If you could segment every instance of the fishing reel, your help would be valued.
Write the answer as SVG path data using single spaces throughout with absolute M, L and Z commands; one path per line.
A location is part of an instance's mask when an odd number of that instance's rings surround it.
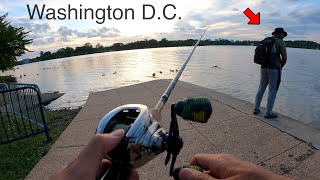
M 179 130 L 176 115 L 178 115 L 184 119 L 196 122 L 206 123 L 210 117 L 212 112 L 212 107 L 208 98 L 202 97 L 185 99 L 176 103 L 171 105 L 171 120 L 169 132 L 166 132 L 160 125 L 158 121 L 161 120 L 161 111 L 178 81 L 183 71 L 206 31 L 210 27 L 208 27 L 199 38 L 189 55 L 175 77 L 170 84 L 158 102 L 154 109 L 148 109 L 146 105 L 134 104 L 124 105 L 117 108 L 108 113 L 100 122 L 97 129 L 97 134 L 109 133 L 118 129 L 124 129 L 126 133 L 123 142 L 107 155 L 111 158 L 112 163 L 111 167 L 101 174 L 97 179 L 127 179 L 130 168 L 138 168 L 142 166 L 164 151 L 167 151 L 167 155 L 165 161 L 165 165 L 167 165 L 171 157 L 170 176 L 172 176 L 175 162 L 178 155 L 183 146 L 183 141 L 179 134 Z
M 183 141 L 179 134 L 179 129 L 176 114 L 186 120 L 203 123 L 206 123 L 212 114 L 212 107 L 208 98 L 202 97 L 198 97 L 196 98 L 188 98 L 171 105 L 171 117 L 170 128 L 168 132 L 160 126 L 159 122 L 155 120 L 154 116 L 151 111 L 147 106 L 139 104 L 130 104 L 121 106 L 106 114 L 99 124 L 96 133 L 99 134 L 109 133 L 118 129 L 124 129 L 126 133 L 123 142 L 110 153 L 108 155 L 112 161 L 112 166 L 102 174 L 98 179 L 127 179 L 130 168 L 138 168 L 144 165 L 162 152 L 167 151 L 167 155 L 165 161 L 166 166 L 171 159 L 170 172 L 170 176 L 172 176 L 176 159 L 183 146 Z

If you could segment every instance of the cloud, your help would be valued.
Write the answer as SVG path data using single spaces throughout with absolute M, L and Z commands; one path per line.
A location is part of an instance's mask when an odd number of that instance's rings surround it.
M 33 41 L 32 45 L 35 46 L 41 46 L 55 43 L 56 41 L 57 40 L 53 37 L 48 37 L 50 38 L 35 38 Z
M 175 26 L 177 27 L 174 27 L 175 32 L 181 32 L 179 33 L 183 32 L 186 33 L 184 32 L 188 32 L 196 30 L 195 26 L 190 25 L 192 24 L 187 23 L 183 22 L 185 23 L 179 23 Z
M 315 7 L 317 8 L 309 8 L 308 11 L 298 11 L 295 13 L 292 12 L 288 15 L 290 16 L 297 20 L 297 22 L 305 24 L 319 24 L 320 22 L 320 7 Z
M 102 27 L 102 28 L 80 30 L 72 29 L 65 26 L 61 26 L 55 31 L 52 30 L 45 35 L 40 35 L 32 34 L 30 37 L 34 39 L 32 45 L 30 46 L 33 50 L 38 51 L 45 49 L 51 51 L 55 51 L 60 48 L 68 46 L 73 47 L 85 44 L 83 42 L 101 43 L 105 44 L 106 40 L 114 39 L 120 37 L 120 33 L 119 29 Z
M 36 23 L 27 19 L 19 19 L 13 22 L 12 21 L 12 25 L 18 27 L 23 27 L 26 31 L 30 31 L 34 34 L 43 34 L 48 33 L 51 29 L 50 25 L 47 22 L 43 23 Z
M 83 31 L 79 31 L 74 29 L 71 29 L 65 26 L 63 26 L 58 29 L 57 33 L 66 39 L 70 37 L 77 38 L 97 38 L 95 37 L 106 38 L 116 37 L 120 36 L 120 32 L 119 30 L 114 28 L 110 28 L 104 27 L 96 29 L 87 29 Z
M 57 32 L 58 32 L 58 34 L 65 37 L 66 36 L 72 36 L 76 31 L 73 30 L 68 28 L 69 27 L 63 26 L 59 28 Z
M 281 13 L 279 11 L 276 11 L 272 12 L 266 15 L 269 17 L 277 17 L 281 16 Z
M 4 8 L 3 5 L 0 4 L 0 16 L 1 16 L 6 13 Z

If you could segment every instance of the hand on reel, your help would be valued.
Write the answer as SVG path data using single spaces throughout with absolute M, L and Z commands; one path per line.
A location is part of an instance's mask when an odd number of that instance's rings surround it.
M 106 179 L 125 179 L 125 176 L 130 168 L 137 168 L 142 166 L 164 151 L 167 151 L 167 156 L 164 163 L 167 165 L 172 157 L 170 168 L 170 176 L 173 175 L 174 166 L 177 156 L 184 145 L 182 139 L 179 135 L 179 129 L 176 115 L 179 114 L 183 119 L 195 122 L 205 123 L 209 119 L 212 112 L 212 107 L 210 101 L 204 97 L 199 97 L 197 98 L 188 98 L 175 104 L 171 104 L 171 120 L 169 132 L 166 132 L 154 118 L 146 106 L 134 104 L 121 106 L 113 110 L 109 113 L 101 120 L 97 129 L 97 134 L 108 133 L 120 128 L 126 130 L 126 135 L 123 143 L 110 153 L 108 154 L 112 160 L 112 167 L 102 176 Z

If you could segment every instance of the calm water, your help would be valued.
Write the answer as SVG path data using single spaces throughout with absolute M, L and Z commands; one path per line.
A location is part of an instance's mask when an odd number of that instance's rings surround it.
M 170 69 L 175 69 L 180 68 L 186 56 L 190 53 L 191 47 L 178 47 L 176 48 L 168 48 L 148 49 L 106 53 L 66 58 L 24 65 L 19 67 L 16 71 L 5 73 L 15 75 L 19 82 L 38 84 L 43 92 L 54 91 L 66 92 L 66 94 L 49 105 L 50 108 L 56 108 L 80 106 L 84 104 L 90 92 L 95 91 L 101 91 L 148 81 L 156 79 L 151 77 L 152 73 L 162 71 L 162 74 L 157 73 L 157 79 L 164 79 L 173 78 L 176 73 L 170 73 Z M 192 83 L 225 93 L 241 99 L 253 102 L 258 85 L 259 79 L 259 66 L 253 63 L 252 56 L 253 58 L 254 47 L 213 46 L 208 46 L 204 47 L 198 47 L 183 74 L 181 80 Z M 283 71 L 282 79 L 275 106 L 276 111 L 302 121 L 313 126 L 320 127 L 320 51 L 316 50 L 296 49 L 288 48 L 288 62 Z M 266 94 L 261 105 L 266 106 Z

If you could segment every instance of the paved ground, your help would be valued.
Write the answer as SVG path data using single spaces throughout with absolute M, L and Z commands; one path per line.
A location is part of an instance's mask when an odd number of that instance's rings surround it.
M 209 97 L 213 106 L 213 114 L 206 125 L 191 123 L 178 118 L 179 125 L 184 142 L 184 147 L 181 151 L 176 162 L 176 166 L 180 166 L 188 163 L 194 153 L 230 153 L 235 155 L 242 159 L 258 164 L 277 173 L 292 177 L 299 179 L 320 179 L 320 151 L 309 145 L 311 143 L 318 147 L 320 134 L 318 130 L 311 129 L 285 116 L 280 116 L 278 121 L 267 121 L 261 116 L 254 116 L 251 114 L 252 104 L 202 87 L 183 82 L 179 82 L 168 101 L 162 113 L 163 116 L 161 124 L 167 131 L 169 129 L 170 113 L 169 107 L 171 103 L 186 97 L 193 97 L 201 95 Z M 52 147 L 46 156 L 41 159 L 27 177 L 27 179 L 46 179 L 58 169 L 64 166 L 74 158 L 92 137 L 101 118 L 108 112 L 114 108 L 124 104 L 133 103 L 145 104 L 149 107 L 154 107 L 160 97 L 170 82 L 169 80 L 159 80 L 102 92 L 91 93 L 84 107 L 75 118 Z M 168 175 L 169 171 L 169 167 L 164 165 L 165 153 L 163 153 L 138 170 L 141 179 L 171 179 Z M 299 138 L 289 135 L 286 131 L 299 137 Z M 305 133 L 301 133 L 301 128 L 308 131 Z

